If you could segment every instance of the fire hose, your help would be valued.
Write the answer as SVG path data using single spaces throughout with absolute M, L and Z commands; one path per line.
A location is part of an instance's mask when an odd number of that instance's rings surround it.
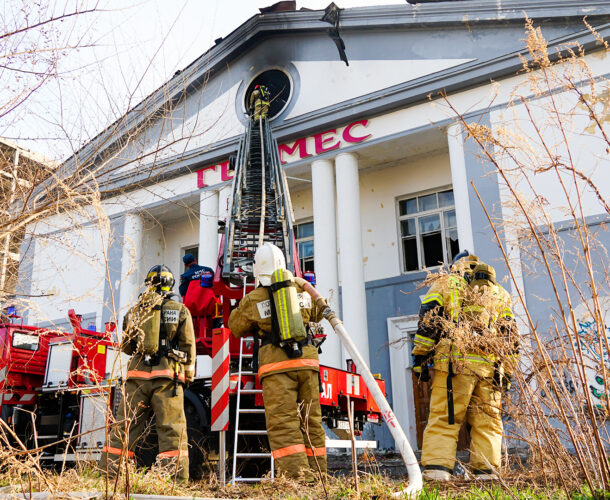
M 324 306 L 323 315 L 329 322 L 356 364 L 359 368 L 360 374 L 377 405 L 380 409 L 383 417 L 393 437 L 407 469 L 409 484 L 405 490 L 394 493 L 395 497 L 407 496 L 409 498 L 415 498 L 423 486 L 420 468 L 417 460 L 404 432 L 401 427 L 388 402 L 368 367 L 349 335 L 342 322 L 328 305 L 325 298 L 308 282 L 301 278 L 295 278 L 296 283 L 311 295 L 314 302 Z

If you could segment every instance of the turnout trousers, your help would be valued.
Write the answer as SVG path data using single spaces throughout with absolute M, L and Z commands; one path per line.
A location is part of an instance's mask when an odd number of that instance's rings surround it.
M 455 422 L 452 426 L 448 423 L 447 372 L 436 370 L 431 392 L 429 419 L 424 432 L 421 463 L 425 468 L 445 470 L 452 473 L 455 464 L 458 436 L 462 423 L 466 420 L 471 426 L 470 463 L 473 472 L 490 471 L 490 467 L 499 468 L 501 460 L 501 446 L 503 427 L 501 417 L 501 393 L 494 389 L 492 379 L 463 374 L 456 374 L 452 378 Z
M 264 120 L 267 116 L 268 112 L 270 103 L 267 101 L 256 99 L 254 106 L 254 112 L 253 117 L 254 121 L 258 121 L 261 116 Z
M 327 470 L 327 461 L 325 443 L 325 434 L 321 421 L 321 410 L 319 398 L 319 385 L 318 372 L 313 370 L 299 370 L 266 375 L 262 381 L 266 423 L 269 441 L 277 471 L 293 478 L 299 478 L 309 482 L 315 481 L 320 471 L 325 474 Z
M 116 418 L 118 423 L 112 427 L 108 437 L 108 445 L 103 447 L 98 466 L 104 471 L 108 470 L 109 476 L 115 476 L 119 469 L 120 460 L 125 454 L 130 458 L 134 457 L 134 449 L 145 430 L 151 411 L 155 412 L 159 451 L 157 458 L 162 464 L 175 466 L 178 459 L 177 476 L 179 480 L 188 480 L 189 463 L 188 458 L 188 441 L 183 399 L 183 387 L 178 383 L 176 396 L 173 395 L 174 381 L 165 377 L 145 380 L 128 379 L 125 385 L 125 396 L 121 401 Z

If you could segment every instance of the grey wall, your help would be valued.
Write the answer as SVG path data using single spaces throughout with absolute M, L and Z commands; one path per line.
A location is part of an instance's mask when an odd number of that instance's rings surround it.
M 418 313 L 420 302 L 419 296 L 425 291 L 420 288 L 426 273 L 422 272 L 417 272 L 386 279 L 366 282 L 367 316 L 368 320 L 369 346 L 371 369 L 372 373 L 380 373 L 386 384 L 386 395 L 391 406 L 392 404 L 392 384 L 388 341 L 387 318 L 414 314 Z M 374 425 L 375 436 L 381 448 L 390 448 L 394 446 L 393 439 L 386 425 L 379 427 Z
M 487 210 L 505 248 L 504 232 L 502 228 L 502 217 L 498 175 L 494 166 L 484 157 L 481 148 L 470 138 L 464 144 L 465 163 L 468 183 L 472 230 L 474 242 L 474 252 L 480 259 L 495 267 L 498 281 L 508 290 L 510 289 L 508 270 L 485 210 Z M 472 119 L 482 125 L 492 127 L 488 113 Z M 481 202 L 477 196 L 476 192 L 481 196 Z

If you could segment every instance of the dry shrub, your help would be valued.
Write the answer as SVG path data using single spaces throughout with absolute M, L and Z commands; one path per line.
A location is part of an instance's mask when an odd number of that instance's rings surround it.
M 529 19 L 526 26 L 527 53 L 522 58 L 525 81 L 513 89 L 510 100 L 492 127 L 471 121 L 462 116 L 447 97 L 443 98 L 473 142 L 478 145 L 481 159 L 493 168 L 500 182 L 502 207 L 486 206 L 479 197 L 507 267 L 521 331 L 521 360 L 515 388 L 509 392 L 505 407 L 507 446 L 528 450 L 527 463 L 517 463 L 534 484 L 558 485 L 568 495 L 586 483 L 591 491 L 610 491 L 610 469 L 607 453 L 610 443 L 607 427 L 608 409 L 608 330 L 610 285 L 606 242 L 610 240 L 604 223 L 610 213 L 602 172 L 608 168 L 610 87 L 608 80 L 596 73 L 588 64 L 608 57 L 608 44 L 587 24 L 598 41 L 595 58 L 587 60 L 583 48 L 576 44 L 562 47 L 556 52 L 550 51 L 540 29 Z M 530 292 L 526 299 L 524 283 L 540 291 L 536 297 Z M 601 224 L 589 218 L 590 214 L 600 214 Z

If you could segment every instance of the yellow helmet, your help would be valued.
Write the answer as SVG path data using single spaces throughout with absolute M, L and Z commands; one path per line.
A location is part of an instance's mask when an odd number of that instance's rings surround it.
M 495 270 L 492 266 L 482 262 L 479 262 L 473 270 L 470 283 L 474 286 L 480 286 L 494 284 L 496 283 L 496 274 Z
M 451 272 L 454 273 L 459 274 L 468 280 L 479 261 L 478 257 L 474 255 L 468 253 L 468 251 L 464 251 L 457 255 L 451 268 Z
M 149 286 L 155 286 L 157 291 L 170 291 L 173 287 L 175 283 L 174 275 L 168 267 L 164 265 L 154 265 L 148 272 L 145 279 L 145 284 Z

